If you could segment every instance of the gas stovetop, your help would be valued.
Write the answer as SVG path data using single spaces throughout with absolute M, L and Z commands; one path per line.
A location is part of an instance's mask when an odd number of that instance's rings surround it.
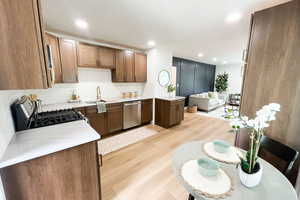
M 72 109 L 64 109 L 66 110 L 61 110 L 45 112 L 38 113 L 35 117 L 32 118 L 29 128 L 36 128 L 54 125 L 63 123 L 75 121 L 80 120 L 85 120 L 85 117 L 80 113 Z

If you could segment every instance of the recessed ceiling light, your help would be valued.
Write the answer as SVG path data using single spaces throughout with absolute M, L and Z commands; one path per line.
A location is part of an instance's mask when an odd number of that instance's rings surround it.
M 201 52 L 200 54 L 199 52 L 198 57 L 203 57 L 204 56 Z
M 237 22 L 242 18 L 242 14 L 240 13 L 232 13 L 228 15 L 225 20 L 227 23 L 233 23 Z
M 215 63 L 217 60 L 217 58 L 215 57 L 212 59 Z
M 224 61 L 222 62 L 224 65 L 228 63 L 227 61 Z
M 148 41 L 148 46 L 152 47 L 155 46 L 155 42 L 151 40 L 152 41 Z
M 88 23 L 87 22 L 83 20 L 78 19 L 76 20 L 75 21 L 75 25 L 80 28 L 83 29 L 87 29 L 88 27 Z

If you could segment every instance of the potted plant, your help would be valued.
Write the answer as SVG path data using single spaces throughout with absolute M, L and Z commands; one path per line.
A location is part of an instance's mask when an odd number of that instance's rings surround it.
M 225 72 L 221 74 L 218 74 L 216 78 L 215 85 L 216 90 L 220 95 L 221 97 L 220 98 L 225 100 L 226 98 L 226 94 L 224 94 L 226 91 L 228 87 L 228 73 Z
M 241 162 L 239 166 L 239 176 L 242 183 L 244 185 L 247 187 L 253 187 L 259 184 L 261 179 L 263 170 L 261 165 L 257 162 L 258 158 L 258 154 L 260 146 L 262 136 L 264 135 L 264 131 L 269 125 L 268 123 L 276 119 L 276 114 L 280 109 L 280 105 L 275 103 L 271 103 L 271 104 L 263 106 L 259 111 L 257 111 L 255 119 L 249 119 L 245 116 L 236 118 L 231 121 L 231 125 L 233 129 L 232 132 L 238 133 L 242 127 L 250 130 L 249 135 L 250 142 L 249 149 L 246 154 L 245 157 L 241 157 Z
M 176 88 L 173 84 L 169 84 L 167 87 L 167 91 L 169 95 L 169 97 L 172 97 L 173 94 L 172 94 L 176 89 Z

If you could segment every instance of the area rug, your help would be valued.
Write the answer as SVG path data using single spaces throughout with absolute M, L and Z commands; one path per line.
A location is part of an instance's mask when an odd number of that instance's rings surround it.
M 146 138 L 156 134 L 159 133 L 160 128 L 154 125 L 146 125 L 148 126 L 144 126 L 126 131 L 121 133 L 121 134 L 116 135 L 103 139 L 101 139 L 98 143 L 98 153 L 104 155 L 120 149 L 127 146 L 131 144 L 133 144 Z

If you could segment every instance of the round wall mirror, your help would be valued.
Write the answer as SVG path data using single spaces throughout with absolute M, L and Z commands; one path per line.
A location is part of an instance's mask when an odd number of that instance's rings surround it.
M 164 70 L 160 71 L 158 78 L 158 80 L 159 84 L 163 87 L 167 87 L 169 85 L 171 77 L 170 78 L 170 74 L 167 70 Z

